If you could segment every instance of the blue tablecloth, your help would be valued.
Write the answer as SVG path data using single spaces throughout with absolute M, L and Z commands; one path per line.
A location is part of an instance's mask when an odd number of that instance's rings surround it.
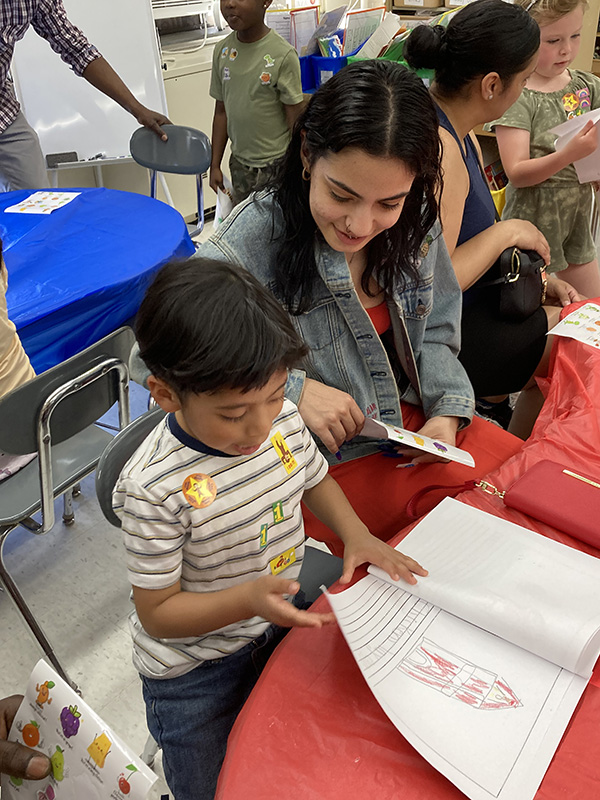
M 71 190 L 82 192 L 73 201 L 49 215 L 5 213 L 4 209 L 29 196 L 32 191 L 20 191 L 0 194 L 0 231 L 9 278 L 7 298 L 9 316 L 15 323 L 24 346 L 38 373 L 80 351 L 120 326 L 136 313 L 144 293 L 157 269 L 172 258 L 185 258 L 195 252 L 185 222 L 178 212 L 164 203 L 139 194 L 99 188 Z

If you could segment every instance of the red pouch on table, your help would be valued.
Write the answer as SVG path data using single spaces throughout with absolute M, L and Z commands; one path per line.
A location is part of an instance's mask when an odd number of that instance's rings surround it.
M 593 477 L 548 460 L 542 460 L 529 469 L 504 493 L 503 502 L 507 505 L 595 547 L 600 549 L 600 476 Z

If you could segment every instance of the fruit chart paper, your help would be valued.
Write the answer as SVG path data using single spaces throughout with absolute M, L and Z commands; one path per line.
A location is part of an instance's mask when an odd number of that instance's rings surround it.
M 49 755 L 53 769 L 47 778 L 37 781 L 21 780 L 2 775 L 1 794 L 3 800 L 144 800 L 157 776 L 120 740 L 102 720 L 45 661 L 39 660 L 30 677 L 24 699 L 12 724 L 9 740 L 21 743 Z

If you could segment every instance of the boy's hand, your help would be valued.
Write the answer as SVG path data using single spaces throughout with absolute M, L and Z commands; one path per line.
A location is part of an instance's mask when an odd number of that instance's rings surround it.
M 351 581 L 355 569 L 366 562 L 382 568 L 393 580 L 402 579 L 413 586 L 417 582 L 413 574 L 425 577 L 429 573 L 418 562 L 399 552 L 384 542 L 378 539 L 366 530 L 362 531 L 345 538 L 345 545 L 342 576 L 339 580 L 340 584 L 347 584 Z
M 300 590 L 300 585 L 297 581 L 271 576 L 264 576 L 253 581 L 248 585 L 250 596 L 250 616 L 260 616 L 281 627 L 312 627 L 319 628 L 336 620 L 333 613 L 318 614 L 298 609 L 285 600 L 284 595 L 294 595 Z
M 211 188 L 216 194 L 218 189 L 224 192 L 225 190 L 223 179 L 223 175 L 222 171 L 220 167 L 211 165 L 209 172 L 209 184 Z
M 18 778 L 25 778 L 31 780 L 38 780 L 47 776 L 51 770 L 50 759 L 44 754 L 18 743 L 6 741 L 11 726 L 18 709 L 23 699 L 21 695 L 14 695 L 0 700 L 0 772 Z

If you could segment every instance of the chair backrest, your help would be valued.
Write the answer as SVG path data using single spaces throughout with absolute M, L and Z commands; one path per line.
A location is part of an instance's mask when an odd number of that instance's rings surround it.
M 130 140 L 130 152 L 135 161 L 144 167 L 161 172 L 184 174 L 203 174 L 209 169 L 211 161 L 211 147 L 209 137 L 204 133 L 191 127 L 176 125 L 163 125 L 163 129 L 168 137 L 167 142 L 163 141 L 154 133 L 146 128 L 139 128 L 133 134 Z
M 33 452 L 38 449 L 38 418 L 47 400 L 64 386 L 103 364 L 120 362 L 126 366 L 134 340 L 133 330 L 123 327 L 76 355 L 37 376 L 0 399 L 0 450 L 17 455 Z M 57 444 L 71 437 L 101 417 L 119 398 L 119 376 L 115 370 L 106 374 L 106 380 L 97 380 L 67 396 L 58 404 L 52 413 L 49 422 L 52 443 Z
M 96 492 L 101 509 L 106 519 L 116 527 L 120 527 L 121 521 L 112 508 L 112 495 L 114 487 L 123 468 L 135 451 L 149 434 L 165 416 L 165 412 L 160 408 L 155 408 L 139 417 L 117 434 L 104 451 L 99 461 L 96 472 Z

